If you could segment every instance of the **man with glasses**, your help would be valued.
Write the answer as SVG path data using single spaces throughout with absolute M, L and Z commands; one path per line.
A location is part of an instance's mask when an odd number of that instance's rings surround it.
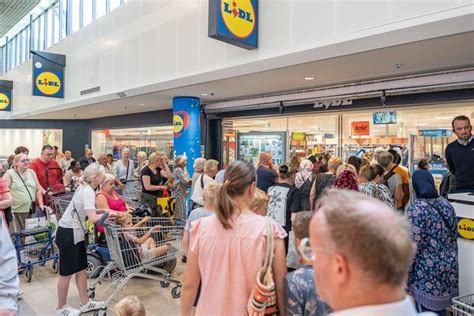
M 414 306 L 405 293 L 405 285 L 409 269 L 415 250 L 415 245 L 411 239 L 407 221 L 382 202 L 357 192 L 331 189 L 320 199 L 316 213 L 311 222 L 310 231 L 310 241 L 306 240 L 301 241 L 300 252 L 313 263 L 316 287 L 321 298 L 335 311 L 332 315 L 343 316 L 380 316 L 418 315 Z M 422 315 L 433 315 L 431 312 Z
M 64 191 L 64 187 L 62 183 L 62 170 L 58 162 L 53 159 L 53 147 L 49 145 L 44 145 L 42 148 L 40 157 L 37 158 L 31 161 L 29 165 L 29 169 L 32 169 L 36 174 L 39 182 L 42 188 L 46 190 L 50 189 L 51 192 L 55 192 Z

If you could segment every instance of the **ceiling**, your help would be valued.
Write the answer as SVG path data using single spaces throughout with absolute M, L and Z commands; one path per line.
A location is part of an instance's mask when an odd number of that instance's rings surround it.
M 14 26 L 40 2 L 40 0 L 2 0 L 0 3 L 0 38 L 2 37 Z
M 241 76 L 235 76 L 230 78 L 166 90 L 130 97 L 120 98 L 113 93 L 114 100 L 46 113 L 29 115 L 28 119 L 86 119 L 158 110 L 171 108 L 172 97 L 182 95 L 190 95 L 200 97 L 203 104 L 235 99 L 308 89 L 319 88 L 338 84 L 349 83 L 422 73 L 463 68 L 474 66 L 474 32 L 464 33 L 401 45 L 335 58 L 328 59 Z M 314 77 L 314 80 L 305 80 L 305 77 Z

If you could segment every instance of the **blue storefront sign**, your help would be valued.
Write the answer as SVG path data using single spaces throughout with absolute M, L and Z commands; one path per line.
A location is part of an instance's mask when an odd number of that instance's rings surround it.
M 451 136 L 451 130 L 445 129 L 425 129 L 423 130 L 419 130 L 418 133 L 419 136 L 428 137 L 447 137 Z
M 1 80 L 0 81 L 0 111 L 12 111 L 13 98 L 12 97 L 13 81 Z
M 200 117 L 201 107 L 199 98 L 191 97 L 173 97 L 173 122 L 174 144 L 175 158 L 176 156 L 185 155 L 187 158 L 187 169 L 190 175 L 194 174 L 193 164 L 195 159 L 201 157 L 201 134 Z
M 250 50 L 258 47 L 258 0 L 209 0 L 209 37 Z
M 35 51 L 31 51 L 33 58 L 33 79 L 32 83 L 34 96 L 52 97 L 59 98 L 64 98 L 64 79 L 65 57 L 64 55 Z

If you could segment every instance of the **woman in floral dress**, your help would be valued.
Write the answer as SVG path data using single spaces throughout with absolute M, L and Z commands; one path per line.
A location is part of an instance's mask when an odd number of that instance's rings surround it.
M 176 201 L 175 206 L 175 213 L 177 218 L 186 221 L 186 200 L 188 193 L 188 189 L 191 185 L 191 180 L 188 173 L 186 169 L 187 158 L 184 156 L 178 156 L 175 161 L 175 167 L 173 171 L 173 176 L 175 180 L 176 187 L 173 192 L 173 195 Z

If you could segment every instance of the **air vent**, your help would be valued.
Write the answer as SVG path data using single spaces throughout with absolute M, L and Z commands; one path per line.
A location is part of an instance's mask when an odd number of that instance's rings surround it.
M 116 94 L 118 95 L 117 96 L 121 98 L 123 98 L 127 96 L 124 92 L 120 92 Z
M 95 87 L 88 89 L 80 91 L 80 95 L 84 95 L 96 92 L 99 92 L 100 90 L 100 86 L 96 86 L 98 87 Z

